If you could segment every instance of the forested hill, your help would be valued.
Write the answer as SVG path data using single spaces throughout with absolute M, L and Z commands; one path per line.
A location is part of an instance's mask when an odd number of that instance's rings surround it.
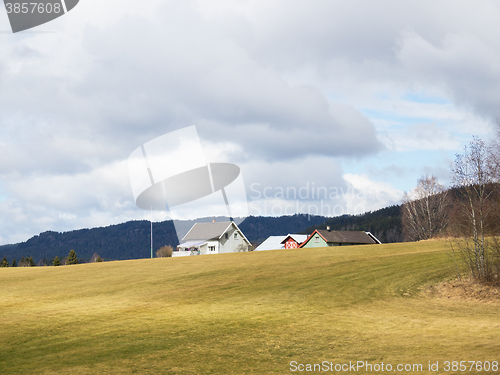
M 45 263 L 50 264 L 55 255 L 62 259 L 73 249 L 81 260 L 88 261 L 95 252 L 105 260 L 137 259 L 150 257 L 150 221 L 131 221 L 125 223 L 106 227 L 78 230 L 61 233 L 49 231 L 37 235 L 22 243 L 11 245 L 0 246 L 0 259 L 5 255 L 10 264 L 15 257 L 18 263 L 21 257 L 33 257 L 35 263 Z M 308 226 L 319 224 L 325 221 L 326 217 L 305 215 L 294 215 L 279 217 L 248 217 L 240 226 L 241 230 L 252 243 L 257 243 L 272 235 L 285 235 L 291 233 L 302 233 Z M 174 247 L 178 245 L 177 235 L 172 221 L 153 223 L 154 252 L 163 245 L 170 245 Z
M 125 223 L 106 227 L 78 230 L 61 233 L 48 231 L 35 236 L 24 242 L 17 244 L 0 246 L 0 258 L 6 256 L 9 262 L 14 258 L 18 261 L 23 257 L 33 257 L 35 263 L 44 264 L 50 264 L 52 259 L 57 256 L 61 259 L 67 256 L 71 249 L 75 250 L 79 258 L 84 261 L 88 261 L 95 252 L 105 260 L 117 260 L 145 258 L 150 257 L 150 221 L 131 221 Z M 348 215 L 332 218 L 300 214 L 278 217 L 249 217 L 239 226 L 251 243 L 258 244 L 271 235 L 286 235 L 290 233 L 303 233 L 310 234 L 315 229 L 325 229 L 328 224 L 334 230 L 354 230 L 371 231 L 381 242 L 399 242 L 403 240 L 401 222 L 401 211 L 400 206 L 393 206 L 383 209 L 354 216 Z M 174 247 L 178 245 L 177 235 L 172 221 L 153 223 L 154 251 L 164 245 L 170 245 Z
M 126 223 L 104 227 L 78 230 L 60 233 L 52 231 L 44 232 L 31 238 L 25 242 L 14 245 L 0 246 L 0 256 L 6 256 L 11 261 L 14 257 L 19 263 L 20 257 L 33 257 L 36 263 L 44 259 L 48 262 L 56 256 L 62 259 L 73 249 L 82 260 L 89 260 L 96 251 L 104 260 L 119 260 L 145 258 L 150 256 L 150 221 L 131 221 Z M 153 223 L 154 240 L 158 247 L 166 244 L 177 245 L 177 238 L 174 226 L 171 221 Z
M 328 219 L 323 223 L 318 225 L 314 225 L 306 229 L 305 233 L 311 233 L 316 229 L 326 229 L 327 225 L 333 230 L 344 230 L 369 231 L 379 239 L 382 243 L 403 242 L 403 238 L 401 216 L 401 206 L 396 205 L 359 215 L 345 215 Z

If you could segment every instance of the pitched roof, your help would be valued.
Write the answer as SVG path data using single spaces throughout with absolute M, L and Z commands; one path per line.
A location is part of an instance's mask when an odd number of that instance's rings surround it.
M 325 238 L 327 242 L 344 243 L 349 243 L 372 244 L 377 243 L 363 231 L 338 231 L 318 230 L 319 233 Z
M 219 239 L 226 231 L 233 222 L 225 221 L 227 222 L 203 223 L 195 223 L 189 231 L 182 240 L 184 242 L 196 240 L 212 240 Z
M 284 238 L 281 243 L 283 244 L 290 238 L 291 238 L 297 242 L 299 244 L 300 244 L 307 240 L 308 236 L 309 235 L 297 234 L 290 234 Z
M 251 244 L 243 233 L 235 223 L 231 221 L 227 221 L 223 222 L 201 223 L 195 223 L 193 226 L 183 238 L 182 240 L 183 242 L 203 240 L 203 241 L 214 240 L 219 240 L 228 230 L 232 225 L 235 228 L 247 244 L 250 245 Z
M 381 243 L 374 236 L 363 231 L 341 231 L 315 230 L 309 237 L 302 245 L 309 241 L 309 240 L 315 233 L 319 233 L 327 243 L 341 243 L 364 244 L 376 244 Z

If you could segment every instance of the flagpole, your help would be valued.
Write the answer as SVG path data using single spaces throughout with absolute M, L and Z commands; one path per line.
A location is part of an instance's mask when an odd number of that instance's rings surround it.
M 151 207 L 151 258 L 153 258 L 153 233 L 152 216 L 152 205 Z

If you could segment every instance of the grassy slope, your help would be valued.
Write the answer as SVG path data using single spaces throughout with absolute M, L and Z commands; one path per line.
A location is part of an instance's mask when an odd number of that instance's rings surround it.
M 59 374 L 114 373 L 208 374 L 235 373 L 290 373 L 289 362 L 313 363 L 325 360 L 342 363 L 364 359 L 373 363 L 423 363 L 450 360 L 500 360 L 500 318 L 497 305 L 435 299 L 421 295 L 418 287 L 451 277 L 453 267 L 444 242 L 430 241 L 421 243 L 318 249 L 288 250 L 208 256 L 138 260 L 59 267 L 0 269 L 0 373 Z

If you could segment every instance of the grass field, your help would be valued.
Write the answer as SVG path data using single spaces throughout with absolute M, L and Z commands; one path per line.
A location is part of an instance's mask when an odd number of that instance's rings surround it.
M 399 373 L 469 374 L 477 371 L 445 371 L 445 361 L 500 361 L 500 306 L 493 303 L 437 298 L 421 291 L 427 285 L 454 277 L 453 266 L 445 241 L 428 241 L 419 243 L 272 251 L 178 258 L 150 259 L 56 267 L 14 268 L 0 269 L 0 374 L 270 374 L 313 373 L 299 370 L 298 364 L 319 364 L 325 360 L 334 365 L 360 361 L 387 366 L 422 364 L 423 372 L 412 371 Z M 439 372 L 427 372 L 429 363 L 439 362 Z M 382 373 L 361 369 L 344 373 Z M 500 373 L 491 370 L 478 373 Z

